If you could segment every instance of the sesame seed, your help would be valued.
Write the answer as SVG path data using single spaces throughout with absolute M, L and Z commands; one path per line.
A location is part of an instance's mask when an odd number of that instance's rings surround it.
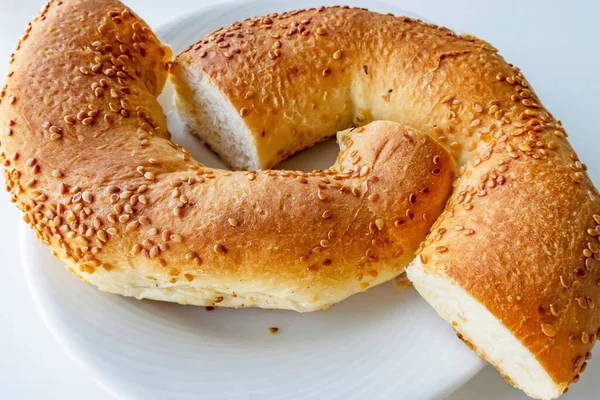
M 544 334 L 549 337 L 555 337 L 557 333 L 556 329 L 553 325 L 544 323 L 541 325 L 541 329 Z
M 330 242 L 329 241 L 324 239 L 320 241 L 320 246 L 325 248 L 330 246 Z
M 332 211 L 330 210 L 325 210 L 322 215 L 323 220 L 324 219 L 328 219 L 332 217 Z
M 150 258 L 154 258 L 158 256 L 160 253 L 159 247 L 157 246 L 153 246 L 148 253 L 148 254 Z
M 471 229 L 464 229 L 462 232 L 463 235 L 467 236 L 471 235 L 475 233 L 475 231 Z
M 155 178 L 155 174 L 152 172 L 145 172 L 144 175 L 145 178 L 149 180 L 154 180 Z
M 335 60 L 339 60 L 342 56 L 343 54 L 343 50 L 337 50 L 337 51 L 333 53 L 333 57 Z
M 98 230 L 96 234 L 96 235 L 101 242 L 106 242 L 108 239 L 108 237 L 105 231 L 101 230 Z
M 332 71 L 328 68 L 326 68 L 322 70 L 322 76 L 325 77 L 329 76 L 331 72 Z
M 328 196 L 324 191 L 320 190 L 318 190 L 317 195 L 319 199 L 323 201 L 327 199 L 328 197 Z
M 585 344 L 589 343 L 589 334 L 585 332 L 582 332 L 581 339 L 582 343 Z M 585 363 L 584 364 L 585 366 Z
M 92 203 L 94 199 L 94 197 L 92 193 L 85 191 L 84 193 L 83 191 L 82 197 L 83 201 L 87 203 Z
M 532 148 L 526 143 L 521 143 L 517 146 L 523 151 L 528 152 L 532 151 Z
M 256 178 L 256 174 L 254 173 L 250 173 L 247 175 L 247 179 L 250 181 L 254 181 Z
M 239 221 L 237 219 L 233 218 L 228 218 L 228 220 L 227 220 L 229 224 L 230 225 L 234 227 L 238 226 L 239 225 Z
M 136 243 L 136 244 L 132 246 L 131 253 L 134 255 L 138 255 L 142 251 L 142 247 L 140 245 Z
M 245 116 L 249 115 L 249 111 L 250 112 L 246 107 L 242 107 L 239 112 L 239 113 L 242 118 L 247 117 Z
M 217 244 L 213 247 L 213 251 L 218 254 L 225 254 L 227 250 L 226 249 L 222 244 Z
M 368 197 L 370 201 L 376 201 L 379 197 L 380 196 L 376 193 L 374 193 L 372 194 Z
M 411 204 L 415 204 L 416 202 L 416 195 L 415 193 L 411 193 L 408 198 L 409 203 Z
M 448 250 L 448 248 L 444 246 L 438 246 L 434 249 L 438 252 L 441 253 L 447 252 Z
M 270 327 L 269 329 L 269 333 L 272 334 L 276 333 L 279 329 L 280 328 L 274 327 Z
M 318 27 L 320 28 L 317 28 L 316 32 L 317 34 L 323 36 L 321 35 L 326 35 L 326 31 L 322 28 Z
M 139 221 L 136 220 L 131 222 L 126 226 L 126 230 L 131 232 L 137 229 L 139 225 Z
M 375 220 L 375 224 L 378 230 L 382 230 L 384 226 L 384 221 L 381 219 L 379 218 Z

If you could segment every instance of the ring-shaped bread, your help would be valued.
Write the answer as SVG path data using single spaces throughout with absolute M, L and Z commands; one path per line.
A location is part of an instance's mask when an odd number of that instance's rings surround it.
M 418 251 L 419 256 L 407 273 L 419 291 L 453 327 L 461 338 L 498 368 L 511 382 L 536 398 L 558 397 L 582 372 L 598 334 L 600 201 L 597 193 L 568 142 L 562 126 L 545 110 L 519 71 L 506 63 L 488 43 L 409 19 L 344 8 L 322 8 L 249 19 L 218 31 L 180 56 L 172 69 L 179 94 L 179 106 L 189 126 L 232 165 L 254 170 L 240 173 L 208 169 L 170 142 L 164 116 L 155 98 L 166 79 L 170 51 L 161 45 L 143 21 L 116 0 L 52 0 L 28 28 L 10 61 L 8 78 L 0 93 L 1 145 L 7 188 L 29 224 L 70 270 L 104 290 L 132 296 L 196 304 L 292 308 L 303 311 L 321 308 L 399 274 L 447 201 L 454 165 L 447 153 L 423 131 L 450 150 L 460 167 L 452 196 Z M 333 169 L 309 173 L 261 170 L 339 130 L 377 120 L 392 120 L 415 128 L 379 121 L 338 135 L 342 151 Z

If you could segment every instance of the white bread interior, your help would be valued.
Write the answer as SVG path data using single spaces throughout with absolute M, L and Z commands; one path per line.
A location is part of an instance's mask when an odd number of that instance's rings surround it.
M 185 96 L 175 96 L 175 104 L 181 118 L 187 126 L 188 131 L 196 135 L 221 157 L 233 168 L 239 170 L 254 170 L 259 169 L 259 165 L 254 138 L 246 125 L 233 106 L 220 90 L 211 83 L 209 77 L 201 71 L 186 67 L 179 78 L 184 80 L 186 84 L 181 86 L 193 91 Z
M 426 273 L 418 256 L 407 268 L 408 277 L 422 297 L 431 305 L 442 318 L 452 325 L 454 330 L 483 358 L 492 364 L 509 380 L 524 391 L 531 397 L 539 399 L 554 399 L 562 395 L 562 390 L 555 383 L 532 353 L 490 312 L 463 289 L 449 280 L 439 275 Z

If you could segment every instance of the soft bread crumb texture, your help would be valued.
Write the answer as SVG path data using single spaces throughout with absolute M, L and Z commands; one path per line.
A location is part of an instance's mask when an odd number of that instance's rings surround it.
M 173 82 L 180 92 L 190 92 L 185 95 L 177 95 L 174 100 L 180 116 L 187 126 L 188 130 L 198 136 L 230 166 L 238 170 L 255 170 L 260 168 L 254 138 L 234 108 L 220 90 L 211 83 L 208 75 L 193 69 L 186 69 L 180 74 L 172 76 Z
M 531 352 L 491 313 L 480 303 L 459 286 L 438 275 L 429 274 L 423 270 L 420 260 L 416 258 L 407 269 L 407 275 L 418 292 L 455 331 L 459 333 L 459 337 L 463 340 L 484 359 L 494 365 L 502 374 L 510 379 L 512 384 L 522 389 L 531 397 L 538 399 L 554 399 L 561 395 L 566 386 L 555 383 Z

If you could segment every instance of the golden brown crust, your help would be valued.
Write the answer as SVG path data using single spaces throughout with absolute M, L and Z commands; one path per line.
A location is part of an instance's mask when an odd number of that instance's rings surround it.
M 321 308 L 400 274 L 442 209 L 451 191 L 455 165 L 450 155 L 432 139 L 392 122 L 380 122 L 339 135 L 343 151 L 333 169 L 308 173 L 292 171 L 263 171 L 233 172 L 209 169 L 191 158 L 187 152 L 170 142 L 164 116 L 155 98 L 165 81 L 168 54 L 144 23 L 116 0 L 51 2 L 18 46 L 0 108 L 0 123 L 11 131 L 1 139 L 7 187 L 25 219 L 71 270 L 104 290 L 136 296 L 207 305 L 280 307 L 307 311 Z
M 457 36 L 451 31 L 408 19 L 372 13 L 364 10 L 331 7 L 251 18 L 216 31 L 178 56 L 172 72 L 177 74 L 179 68 L 194 68 L 204 72 L 237 109 L 255 138 L 261 165 L 271 166 L 304 146 L 350 124 L 360 125 L 376 119 L 404 122 L 437 139 L 453 153 L 461 168 L 454 195 L 420 251 L 427 271 L 447 277 L 469 293 L 495 315 L 534 354 L 560 388 L 577 379 L 599 334 L 600 314 L 595 305 L 600 301 L 600 198 L 568 142 L 561 124 L 545 109 L 518 69 L 505 62 L 490 45 L 471 36 Z

